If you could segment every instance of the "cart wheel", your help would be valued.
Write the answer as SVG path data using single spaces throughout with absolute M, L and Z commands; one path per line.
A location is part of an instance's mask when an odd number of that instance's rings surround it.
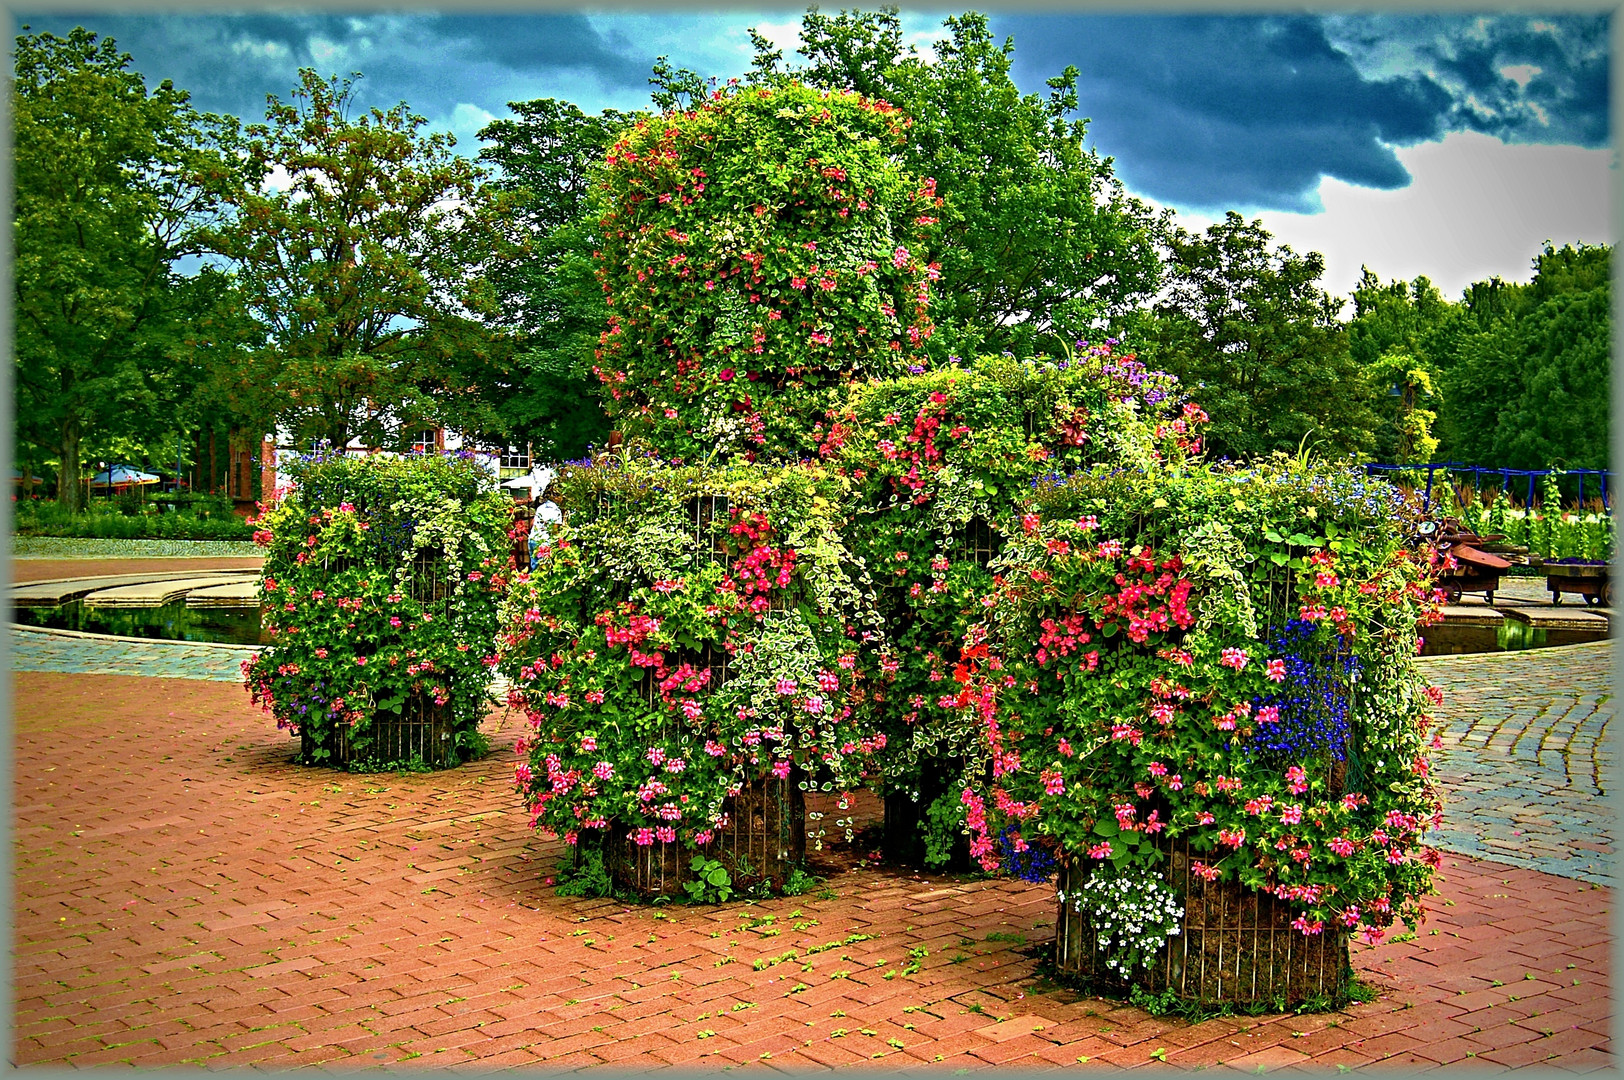
M 1452 582 L 1444 585 L 1445 600 L 1451 604 L 1458 604 L 1462 597 L 1462 587 L 1457 583 Z
M 1600 590 L 1599 600 L 1601 605 L 1607 606 L 1611 607 L 1613 600 L 1613 594 L 1611 581 L 1609 580 L 1603 584 Z

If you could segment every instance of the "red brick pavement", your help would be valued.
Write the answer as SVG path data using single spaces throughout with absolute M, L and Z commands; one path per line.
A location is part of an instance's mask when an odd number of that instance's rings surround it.
M 1247 1070 L 1383 1063 L 1411 1068 L 1538 1064 L 1585 1071 L 1610 1067 L 1610 889 L 1467 858 L 1447 858 L 1430 918 L 1414 940 L 1357 949 L 1355 966 L 1383 995 L 1335 1014 L 1214 1019 L 1194 1025 L 1044 986 L 1032 955 L 1052 937 L 1053 893 L 1046 887 L 858 869 L 831 876 L 832 900 L 814 895 L 750 904 L 664 910 L 558 897 L 544 883 L 561 850 L 533 835 L 509 785 L 509 754 L 437 775 L 351 775 L 291 765 L 292 745 L 229 684 L 26 672 L 15 676 L 15 1063 L 262 1064 L 586 1065 L 928 1066 L 1229 1065 Z M 504 749 L 518 733 L 510 717 L 492 718 L 493 742 Z M 910 948 L 929 950 L 918 974 L 900 974 Z

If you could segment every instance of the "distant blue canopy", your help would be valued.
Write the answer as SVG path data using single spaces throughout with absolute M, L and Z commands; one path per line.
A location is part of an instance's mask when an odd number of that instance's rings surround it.
M 160 478 L 154 474 L 143 472 L 129 465 L 116 465 L 95 475 L 90 483 L 95 486 L 145 485 L 158 482 Z

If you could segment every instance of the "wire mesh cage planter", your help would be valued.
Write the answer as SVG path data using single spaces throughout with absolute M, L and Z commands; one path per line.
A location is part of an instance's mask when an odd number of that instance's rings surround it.
M 1335 998 L 1347 990 L 1351 974 L 1346 930 L 1328 926 L 1320 935 L 1304 935 L 1290 925 L 1297 914 L 1290 903 L 1231 881 L 1207 881 L 1191 873 L 1192 852 L 1182 840 L 1162 844 L 1166 879 L 1185 909 L 1180 927 L 1142 968 L 1135 968 L 1129 980 L 1110 970 L 1087 912 L 1069 898 L 1086 878 L 1087 869 L 1073 865 L 1060 870 L 1054 961 L 1061 972 L 1118 988 L 1131 984 L 1155 995 L 1170 990 L 1180 998 L 1202 1002 L 1296 1004 L 1315 997 Z
M 1163 876 L 1184 909 L 1178 934 L 1170 936 L 1145 967 L 1134 969 L 1131 984 L 1156 995 L 1169 990 L 1182 999 L 1204 1002 L 1296 1004 L 1313 997 L 1335 998 L 1346 991 L 1351 975 L 1346 929 L 1327 925 L 1320 934 L 1305 935 L 1291 925 L 1301 910 L 1290 902 L 1230 880 L 1209 881 L 1192 872 L 1192 862 L 1200 859 L 1181 838 L 1159 842 Z M 1311 746 L 1322 755 L 1326 798 L 1337 799 L 1361 776 L 1352 722 L 1357 713 L 1360 671 L 1347 645 L 1301 650 L 1300 625 L 1293 621 L 1295 579 L 1289 568 L 1274 568 L 1252 584 L 1259 636 L 1287 655 L 1288 689 L 1266 700 L 1281 710 L 1276 733 L 1237 744 L 1232 752 L 1271 755 Z M 1120 989 L 1131 982 L 1108 967 L 1095 929 L 1076 897 L 1092 868 L 1075 862 L 1061 868 L 1054 960 L 1059 971 Z
M 753 782 L 723 804 L 728 822 L 715 830 L 711 842 L 697 849 L 673 841 L 637 844 L 630 828 L 616 823 L 600 835 L 605 864 L 617 887 L 646 901 L 682 896 L 683 886 L 695 878 L 691 866 L 695 855 L 720 862 L 729 874 L 735 892 L 763 884 L 779 892 L 793 871 L 804 863 L 806 848 L 806 814 L 804 796 L 793 772 L 789 778 L 768 777 Z
M 399 711 L 375 711 L 366 726 L 353 729 L 338 725 L 329 729 L 325 738 L 319 741 L 307 731 L 300 732 L 300 761 L 305 764 L 321 764 L 345 768 L 357 763 L 382 766 L 405 765 L 419 762 L 431 768 L 446 768 L 459 762 L 455 747 L 455 728 L 450 704 L 438 704 L 426 693 L 419 692 L 408 696 Z M 326 756 L 318 759 L 315 753 L 318 749 L 327 750 Z
M 336 721 L 318 738 L 308 730 L 300 730 L 300 763 L 348 768 L 354 764 L 387 767 L 420 763 L 431 768 L 446 768 L 458 763 L 453 710 L 449 700 L 441 704 L 426 690 L 417 690 L 406 694 L 398 709 L 373 709 L 369 717 L 352 727 Z M 443 551 L 424 547 L 413 555 L 403 591 L 421 604 L 424 610 L 442 617 L 449 615 L 454 587 L 447 570 Z M 347 557 L 323 558 L 321 567 L 329 579 L 366 566 L 363 560 Z M 356 643 L 355 655 L 367 658 L 369 650 Z

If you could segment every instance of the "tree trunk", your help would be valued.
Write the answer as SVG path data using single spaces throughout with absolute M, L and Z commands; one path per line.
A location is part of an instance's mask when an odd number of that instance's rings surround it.
M 78 512 L 84 509 L 84 490 L 80 480 L 81 425 L 77 416 L 70 415 L 61 421 L 61 450 L 56 501 L 61 508 L 71 512 Z

